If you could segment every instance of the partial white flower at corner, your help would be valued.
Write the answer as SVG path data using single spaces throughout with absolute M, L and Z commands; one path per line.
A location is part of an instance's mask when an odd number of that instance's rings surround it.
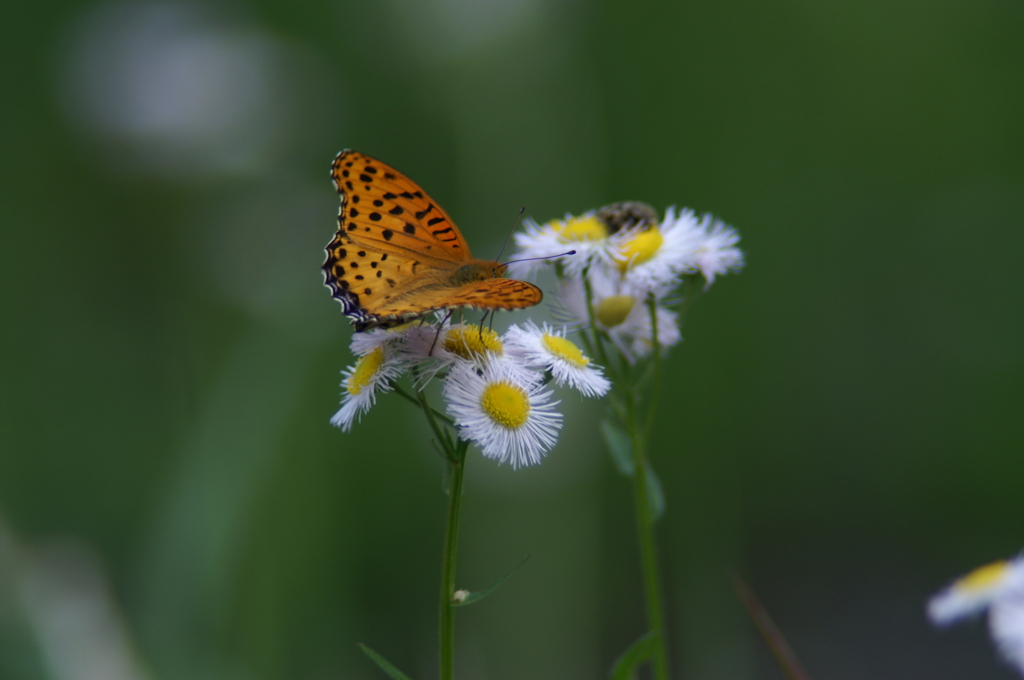
M 364 352 L 355 365 L 344 370 L 342 384 L 344 389 L 340 410 L 332 417 L 330 422 L 344 431 L 349 431 L 354 421 L 373 406 L 377 393 L 392 390 L 391 382 L 401 376 L 407 368 L 407 362 L 401 358 L 390 338 L 384 336 L 385 330 L 371 338 L 369 333 L 355 333 L 352 345 L 356 344 L 355 336 L 366 336 L 359 341 L 377 345 Z
M 630 286 L 612 273 L 605 275 L 602 266 L 590 272 L 591 298 L 594 319 L 599 329 L 604 331 L 627 360 L 631 363 L 651 353 L 654 343 L 653 326 L 647 300 L 648 291 Z M 557 319 L 574 327 L 588 327 L 590 323 L 585 284 L 581 278 L 565 280 L 557 293 L 553 310 Z M 660 300 L 671 291 L 666 286 L 651 292 L 659 302 L 656 309 L 658 344 L 662 349 L 674 346 L 681 340 L 677 314 L 660 305 Z
M 608 258 L 611 245 L 609 240 L 610 230 L 592 211 L 577 217 L 568 214 L 563 220 L 553 220 L 541 225 L 529 217 L 524 222 L 524 230 L 515 234 L 516 250 L 508 267 L 508 275 L 514 278 L 531 278 L 538 270 L 559 262 L 569 276 L 577 276 L 594 261 Z M 564 255 L 568 251 L 576 250 L 574 255 Z
M 579 347 L 565 337 L 565 329 L 555 330 L 545 323 L 542 329 L 529 320 L 523 328 L 513 324 L 505 334 L 505 344 L 510 355 L 514 357 L 522 357 L 530 367 L 546 371 L 550 371 L 556 383 L 560 386 L 567 384 L 588 397 L 600 397 L 607 393 L 611 386 L 598 367 L 592 363 L 590 358 L 584 355 Z
M 1024 555 L 1011 560 L 1003 560 L 979 568 L 959 579 L 929 600 L 927 608 L 929 617 L 935 625 L 945 626 L 988 610 L 988 621 L 990 632 L 1001 654 L 1024 675 Z
M 541 374 L 525 370 L 520 363 L 504 357 L 481 364 L 463 361 L 454 364 L 445 380 L 443 394 L 449 413 L 459 427 L 459 438 L 477 443 L 484 456 L 512 465 L 513 470 L 522 466 L 539 464 L 545 454 L 556 442 L 563 415 L 554 409 L 559 402 L 551 402 L 552 392 L 543 387 Z

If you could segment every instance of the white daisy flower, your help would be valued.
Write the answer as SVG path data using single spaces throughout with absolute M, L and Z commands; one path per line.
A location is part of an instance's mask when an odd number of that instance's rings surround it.
M 610 245 L 608 238 L 610 231 L 607 225 L 592 212 L 576 217 L 567 214 L 564 220 L 553 220 L 541 225 L 528 217 L 524 222 L 524 231 L 518 232 L 514 236 L 517 248 L 508 267 L 508 275 L 513 278 L 531 278 L 538 270 L 556 263 L 561 263 L 566 273 L 572 276 L 578 275 L 593 261 L 602 257 Z M 565 255 L 568 250 L 576 250 L 574 255 Z
M 421 367 L 425 368 L 424 376 L 428 379 L 440 371 L 448 368 L 459 361 L 468 361 L 483 363 L 493 358 L 504 356 L 505 350 L 502 340 L 495 331 L 472 324 L 443 325 L 439 332 L 438 327 L 427 324 L 407 328 L 402 353 L 408 360 L 421 363 Z M 423 362 L 432 362 L 427 369 Z
M 379 328 L 366 331 L 353 333 L 350 343 L 350 351 L 357 356 L 363 356 L 377 348 L 390 343 L 398 343 L 402 341 L 404 333 L 400 326 L 399 328 L 383 330 Z
M 630 362 L 634 363 L 637 359 L 650 355 L 654 348 L 652 319 L 646 303 L 637 304 L 625 321 L 617 327 L 609 330 L 609 336 Z M 655 309 L 658 331 L 658 346 L 663 350 L 679 343 L 681 339 L 678 314 L 659 305 Z M 628 351 L 624 350 L 628 342 Z
M 470 362 L 459 362 L 453 365 L 445 381 L 443 393 L 449 412 L 458 425 L 460 438 L 476 443 L 484 455 L 516 468 L 540 463 L 545 453 L 554 446 L 563 416 L 553 408 L 560 402 L 551 402 L 552 392 L 543 388 L 540 374 L 525 371 L 513 361 L 507 358 L 490 361 L 483 365 Z
M 704 214 L 699 226 L 702 238 L 694 254 L 695 265 L 701 272 L 706 281 L 706 287 L 710 286 L 716 276 L 740 270 L 744 264 L 744 253 L 735 246 L 740 237 L 736 230 L 709 214 Z
M 704 243 L 704 234 L 693 212 L 684 208 L 677 217 L 675 207 L 669 207 L 660 225 L 634 227 L 614 235 L 604 263 L 610 269 L 619 273 L 629 285 L 637 288 L 648 289 L 677 284 L 681 274 L 696 272 L 699 268 L 696 257 L 698 250 Z
M 545 323 L 542 329 L 532 322 L 528 321 L 524 328 L 514 325 L 509 328 L 505 336 L 506 346 L 510 355 L 522 357 L 528 366 L 550 372 L 559 386 L 567 384 L 588 397 L 600 397 L 607 393 L 611 384 L 602 374 L 600 368 L 592 364 L 590 358 L 585 356 L 577 345 L 565 338 L 565 330 L 555 330 Z
M 377 392 L 385 392 L 392 389 L 391 382 L 399 377 L 406 369 L 406 363 L 397 354 L 393 346 L 385 342 L 363 354 L 355 365 L 344 370 L 342 385 L 345 391 L 341 403 L 341 409 L 332 417 L 330 422 L 344 431 L 349 431 L 354 421 L 364 413 L 374 404 Z
M 933 623 L 944 626 L 988 610 L 989 616 L 988 621 L 990 632 L 1002 655 L 1024 675 L 1024 555 L 1014 559 L 999 561 L 979 568 L 959 579 L 929 600 L 927 610 Z
M 601 276 L 599 270 L 591 271 L 591 299 L 595 323 L 599 329 L 606 333 L 626 359 L 631 363 L 650 353 L 653 347 L 653 330 L 645 291 L 635 289 L 613 276 Z M 556 319 L 577 328 L 591 325 L 586 300 L 586 292 L 582 278 L 565 280 L 557 293 L 553 309 Z M 677 315 L 659 304 L 657 308 L 658 345 L 664 348 L 673 346 L 681 340 Z M 660 300 L 669 292 L 668 287 L 653 291 L 656 299 Z

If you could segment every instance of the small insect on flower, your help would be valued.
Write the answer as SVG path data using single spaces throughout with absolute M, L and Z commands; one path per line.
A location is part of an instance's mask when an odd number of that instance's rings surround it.
M 544 454 L 554 446 L 563 416 L 554 409 L 559 402 L 551 402 L 552 392 L 543 387 L 541 375 L 508 358 L 493 360 L 482 365 L 463 361 L 454 364 L 445 380 L 443 394 L 449 412 L 459 428 L 459 437 L 477 444 L 485 456 L 509 464 L 514 468 L 541 463 Z
M 979 568 L 959 579 L 929 600 L 927 610 L 930 618 L 934 624 L 944 626 L 981 613 L 987 609 L 990 632 L 1003 657 L 1024 674 L 1024 555 L 1014 559 L 998 561 Z
M 567 384 L 588 397 L 600 397 L 607 393 L 611 385 L 601 372 L 600 368 L 591 363 L 590 358 L 584 355 L 579 347 L 565 337 L 565 330 L 554 330 L 547 324 L 540 328 L 530 320 L 523 328 L 513 324 L 505 334 L 506 345 L 510 355 L 522 357 L 530 367 L 550 372 L 558 386 Z
M 374 405 L 377 392 L 385 392 L 392 389 L 391 382 L 401 376 L 408 365 L 397 354 L 394 343 L 389 339 L 382 336 L 389 332 L 381 331 L 382 335 L 375 338 L 377 346 L 372 346 L 371 339 L 365 334 L 355 334 L 352 345 L 356 344 L 355 336 L 361 336 L 359 342 L 369 345 L 366 352 L 360 357 L 356 364 L 343 371 L 344 378 L 342 384 L 344 391 L 340 409 L 331 419 L 331 423 L 345 431 L 349 431 L 354 421 Z

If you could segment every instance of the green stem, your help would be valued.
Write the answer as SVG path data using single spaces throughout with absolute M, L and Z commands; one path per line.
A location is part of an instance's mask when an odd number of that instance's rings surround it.
M 462 495 L 464 466 L 469 443 L 455 438 L 439 424 L 438 419 L 454 429 L 452 420 L 432 407 L 423 391 L 416 391 L 413 396 L 398 385 L 394 385 L 395 391 L 405 398 L 420 405 L 437 439 L 436 444 L 441 448 L 448 462 L 448 490 L 449 500 L 443 549 L 440 602 L 439 607 L 439 663 L 441 680 L 453 680 L 455 643 L 454 638 L 454 602 L 456 566 Z
M 420 391 L 416 393 L 419 402 L 428 422 L 439 442 L 444 448 L 450 462 L 455 462 L 453 455 L 451 438 L 448 435 L 448 431 L 442 430 L 435 417 L 434 410 L 429 403 L 424 392 Z
M 455 590 L 456 563 L 465 456 L 469 444 L 461 440 L 456 446 L 453 459 L 449 465 L 449 500 L 446 531 L 443 553 L 442 576 L 441 582 L 439 631 L 440 641 L 440 680 L 452 680 L 454 676 L 454 606 L 453 597 Z
M 648 297 L 647 303 L 651 321 L 653 353 L 654 381 L 647 417 L 645 436 L 649 436 L 654 420 L 660 390 L 661 370 L 658 317 L 657 301 L 652 292 Z
M 620 379 L 615 369 L 610 363 L 608 355 L 605 350 L 600 331 L 597 325 L 596 320 L 595 312 L 593 308 L 593 297 L 589 279 L 589 269 L 585 269 L 582 274 L 582 279 L 584 284 L 585 296 L 589 326 L 594 335 L 594 344 L 597 351 L 597 357 L 613 383 L 620 384 Z
M 656 636 L 656 643 L 652 661 L 655 680 L 666 680 L 670 677 L 659 577 L 653 531 L 653 519 L 650 511 L 648 493 L 648 464 L 645 437 L 636 410 L 636 396 L 630 393 L 627 399 L 627 424 L 630 436 L 634 467 L 633 482 L 635 512 L 641 557 L 648 630 Z
M 422 402 L 419 396 L 414 396 L 398 384 L 391 383 L 395 393 L 415 405 L 422 407 Z M 433 417 L 444 422 L 450 426 L 454 426 L 454 421 L 447 415 L 437 410 L 432 408 Z

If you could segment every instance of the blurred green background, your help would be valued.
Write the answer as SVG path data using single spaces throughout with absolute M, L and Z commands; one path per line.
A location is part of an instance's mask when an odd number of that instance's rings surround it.
M 41 2 L 3 6 L 2 404 L 0 413 L 0 678 L 31 680 L 383 678 L 354 645 L 365 641 L 417 679 L 436 677 L 436 603 L 444 509 L 442 466 L 419 415 L 400 399 L 385 397 L 350 435 L 331 428 L 351 330 L 321 282 L 322 249 L 334 233 L 337 201 L 327 170 L 339 148 L 356 148 L 395 166 L 422 184 L 455 217 L 477 254 L 496 253 L 521 204 L 539 221 L 625 199 L 711 211 L 739 229 L 749 266 L 722 280 L 692 308 L 666 371 L 652 454 L 669 502 L 659 529 L 674 663 L 681 678 L 781 678 L 729 588 L 731 569 L 749 579 L 814 678 L 1010 678 L 979 623 L 946 632 L 932 629 L 923 616 L 924 599 L 949 579 L 1024 546 L 1024 358 L 1024 4 L 1018 1 L 675 3 L 522 0 L 141 2 Z M 569 397 L 561 443 L 538 468 L 513 471 L 470 452 L 459 586 L 480 590 L 529 553 L 532 558 L 486 602 L 458 612 L 458 672 L 463 678 L 598 678 L 644 627 L 629 492 L 593 432 L 602 406 Z

